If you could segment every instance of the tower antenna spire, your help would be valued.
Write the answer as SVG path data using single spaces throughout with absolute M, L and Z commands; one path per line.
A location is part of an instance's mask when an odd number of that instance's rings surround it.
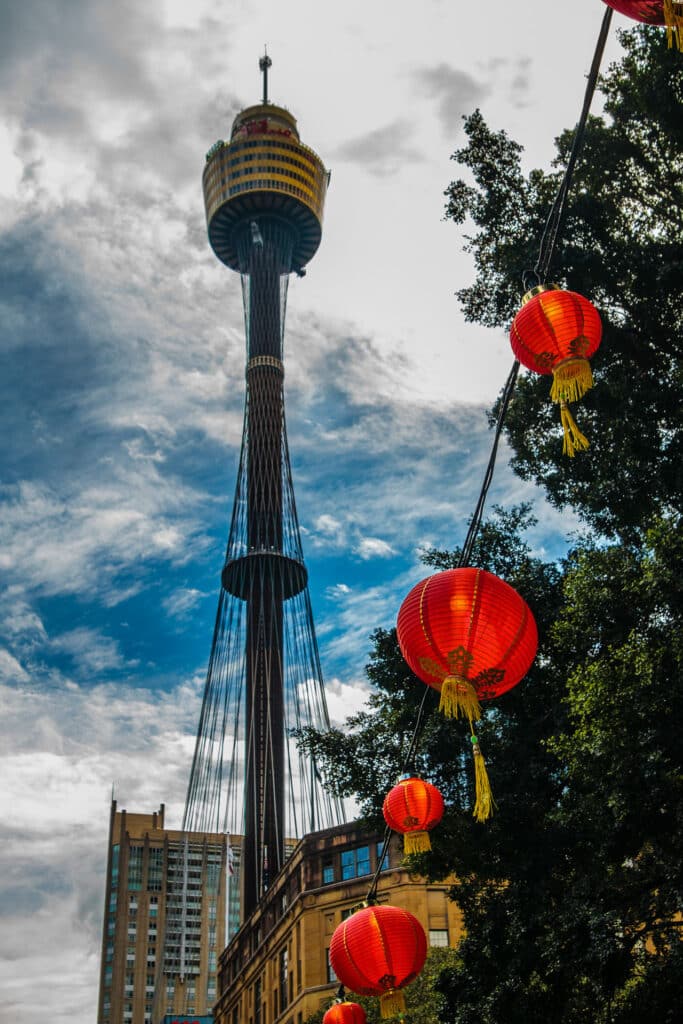
M 264 45 L 264 56 L 259 59 L 259 67 L 263 75 L 263 97 L 262 101 L 263 105 L 268 104 L 268 70 L 272 65 L 272 59 L 268 56 L 266 47 Z

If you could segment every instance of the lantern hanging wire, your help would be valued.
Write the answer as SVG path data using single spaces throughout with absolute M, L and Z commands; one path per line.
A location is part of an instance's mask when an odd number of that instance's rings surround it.
M 555 200 L 551 208 L 541 238 L 538 258 L 534 270 L 524 270 L 522 277 L 524 291 L 544 282 L 549 272 L 558 239 L 577 162 L 583 145 L 588 116 L 597 84 L 599 72 L 613 14 L 612 8 L 607 7 L 603 17 L 589 74 L 581 113 L 576 129 L 566 169 Z M 469 565 L 472 550 L 481 522 L 488 492 L 493 476 L 500 437 L 509 405 L 514 392 L 520 364 L 515 359 L 501 394 L 491 451 L 482 485 L 457 566 L 461 568 Z
M 538 258 L 534 269 L 523 271 L 522 280 L 525 291 L 541 283 L 548 275 L 562 224 L 577 162 L 583 146 L 588 117 L 595 91 L 613 14 L 612 8 L 607 7 L 603 17 L 587 82 L 581 114 L 575 130 L 572 146 L 566 168 L 555 200 L 548 215 L 541 238 Z M 474 543 L 480 527 L 487 496 L 494 473 L 498 446 L 508 408 L 514 392 L 520 364 L 515 360 L 507 377 L 499 404 L 491 451 L 480 491 L 456 568 L 468 567 Z M 423 723 L 426 703 L 432 691 L 427 687 L 420 704 L 413 732 L 404 761 L 402 774 L 407 773 L 416 755 Z M 386 825 L 381 850 L 365 901 L 369 906 L 375 902 L 379 877 L 385 865 L 392 828 Z

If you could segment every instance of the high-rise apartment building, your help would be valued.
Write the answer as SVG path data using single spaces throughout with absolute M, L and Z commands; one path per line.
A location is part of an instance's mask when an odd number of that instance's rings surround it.
M 169 1012 L 200 1016 L 209 1011 L 216 999 L 216 962 L 226 942 L 226 919 L 228 844 L 225 834 L 173 831 L 164 828 L 164 805 L 151 814 L 127 813 L 113 801 L 111 809 L 98 1012 L 98 1024 L 150 1024 Z

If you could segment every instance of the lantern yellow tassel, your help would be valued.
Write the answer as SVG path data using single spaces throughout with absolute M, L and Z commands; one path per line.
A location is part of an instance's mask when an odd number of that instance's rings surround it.
M 683 3 L 678 0 L 664 0 L 663 10 L 667 32 L 668 45 L 671 49 L 675 42 L 679 50 L 683 51 Z
M 405 1012 L 406 1008 L 405 999 L 403 992 L 395 989 L 390 989 L 380 995 L 379 999 L 380 1007 L 380 1014 L 382 1019 L 389 1019 Z
M 425 831 L 412 831 L 404 834 L 404 853 L 408 855 L 416 853 L 426 852 L 432 850 L 429 834 Z
M 576 402 L 589 390 L 593 387 L 593 380 L 592 373 L 588 359 L 572 357 L 561 361 L 553 370 L 553 382 L 550 393 L 551 400 L 555 402 Z
M 496 806 L 492 793 L 489 779 L 484 758 L 480 750 L 477 737 L 472 733 L 471 739 L 473 747 L 475 774 L 475 805 L 473 811 L 473 816 L 478 822 L 483 823 L 491 817 Z
M 573 458 L 577 451 L 586 451 L 589 447 L 589 442 L 579 429 L 572 415 L 566 402 L 562 401 L 560 405 L 561 421 L 564 433 L 563 453 Z
M 449 675 L 444 678 L 441 688 L 441 695 L 439 709 L 448 718 L 466 717 L 470 723 L 481 719 L 481 708 L 474 686 L 464 677 Z

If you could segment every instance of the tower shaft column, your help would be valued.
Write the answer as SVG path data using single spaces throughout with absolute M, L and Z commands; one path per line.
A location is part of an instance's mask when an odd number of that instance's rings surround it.
M 284 406 L 282 367 L 282 321 L 281 280 L 288 273 L 291 256 L 291 234 L 277 225 L 251 223 L 246 245 L 247 296 L 248 394 L 247 427 L 249 442 L 247 457 L 247 537 L 249 568 L 246 646 L 247 695 L 246 702 L 248 735 L 245 837 L 243 847 L 244 915 L 251 911 L 284 861 L 284 774 L 283 609 L 285 594 L 282 555 L 282 501 Z

